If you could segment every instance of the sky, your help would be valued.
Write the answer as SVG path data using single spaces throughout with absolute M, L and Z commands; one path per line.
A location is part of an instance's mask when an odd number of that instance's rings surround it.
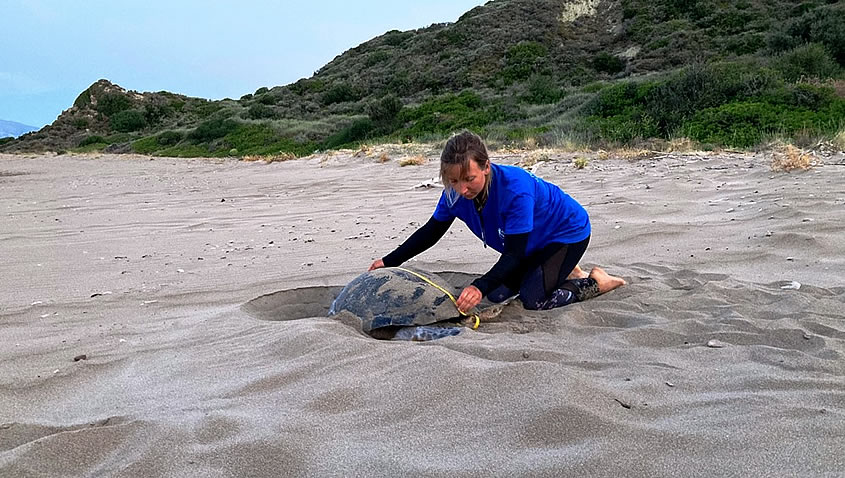
M 98 79 L 105 78 L 125 88 L 140 91 L 166 91 L 210 99 L 238 98 L 263 86 L 281 86 L 308 77 L 339 54 L 389 30 L 407 30 L 426 27 L 434 23 L 456 21 L 461 14 L 486 1 L 458 0 L 326 0 L 286 1 L 148 0 L 138 2 L 107 0 L 0 0 L 0 119 L 40 127 L 53 122 L 62 111 L 70 107 L 77 96 Z

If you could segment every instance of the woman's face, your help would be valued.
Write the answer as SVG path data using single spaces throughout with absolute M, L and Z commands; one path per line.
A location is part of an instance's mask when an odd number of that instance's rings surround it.
M 453 165 L 446 170 L 446 179 L 448 182 L 448 186 L 457 191 L 460 195 L 469 200 L 473 199 L 484 190 L 486 178 L 490 171 L 490 164 L 488 160 L 482 169 L 475 160 L 468 161 L 468 169 L 462 174 L 460 165 Z

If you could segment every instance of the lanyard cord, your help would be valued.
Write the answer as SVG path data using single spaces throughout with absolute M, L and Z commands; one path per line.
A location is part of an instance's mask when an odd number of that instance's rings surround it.
M 477 329 L 480 324 L 480 318 L 479 314 L 469 314 L 460 310 L 457 306 L 456 298 L 447 290 L 424 276 L 414 271 L 399 267 L 394 267 L 394 269 L 409 273 L 415 276 L 446 294 L 453 303 L 460 314 L 474 319 L 473 329 Z

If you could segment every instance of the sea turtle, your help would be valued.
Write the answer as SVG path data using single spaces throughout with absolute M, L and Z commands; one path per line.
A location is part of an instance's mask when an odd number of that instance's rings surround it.
M 330 317 L 346 311 L 360 319 L 362 330 L 373 337 L 383 339 L 425 341 L 459 334 L 465 326 L 474 324 L 474 318 L 460 315 L 450 296 L 455 297 L 461 292 L 435 274 L 404 268 L 381 268 L 362 274 L 348 283 L 333 302 L 329 311 Z

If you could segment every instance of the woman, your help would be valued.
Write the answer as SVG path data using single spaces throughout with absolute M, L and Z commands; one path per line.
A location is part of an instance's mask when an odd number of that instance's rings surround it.
M 588 275 L 577 266 L 589 242 L 591 229 L 588 215 L 582 206 L 555 185 L 547 182 L 518 167 L 492 164 L 489 160 L 486 148 L 480 137 L 469 131 L 450 137 L 441 155 L 441 176 L 445 189 L 430 220 L 390 254 L 373 262 L 369 270 L 387 266 L 397 266 L 434 245 L 446 232 L 456 217 L 466 223 L 470 230 L 488 246 L 501 253 L 501 257 L 489 271 L 464 289 L 456 301 L 460 311 L 469 311 L 486 296 L 493 302 L 500 302 L 518 293 L 526 309 L 545 310 L 584 300 L 626 284 L 623 279 L 611 276 L 596 266 Z

